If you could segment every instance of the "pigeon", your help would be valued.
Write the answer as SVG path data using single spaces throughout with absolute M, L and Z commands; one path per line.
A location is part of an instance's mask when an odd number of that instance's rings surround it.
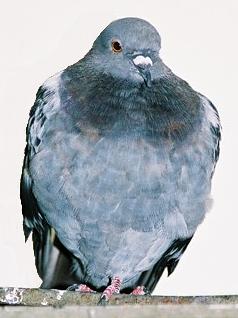
M 68 289 L 80 292 L 101 292 L 101 302 L 107 302 L 114 293 L 142 295 L 153 291 L 165 269 L 169 275 L 173 272 L 197 229 L 211 206 L 211 181 L 219 154 L 221 127 L 218 112 L 210 100 L 193 89 L 188 83 L 177 76 L 164 64 L 160 56 L 161 40 L 159 33 L 149 22 L 138 18 L 124 18 L 112 22 L 101 32 L 84 58 L 48 79 L 38 90 L 35 102 L 30 112 L 26 133 L 26 144 L 20 190 L 23 218 L 23 227 L 26 240 L 32 232 L 36 268 L 42 280 L 42 288 Z

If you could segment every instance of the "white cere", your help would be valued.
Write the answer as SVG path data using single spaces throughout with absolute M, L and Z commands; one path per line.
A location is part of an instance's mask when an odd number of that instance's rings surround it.
M 133 60 L 134 64 L 137 65 L 151 65 L 152 67 L 153 63 L 150 57 L 146 56 L 148 57 L 142 56 L 144 55 L 140 55 L 138 56 L 134 59 Z

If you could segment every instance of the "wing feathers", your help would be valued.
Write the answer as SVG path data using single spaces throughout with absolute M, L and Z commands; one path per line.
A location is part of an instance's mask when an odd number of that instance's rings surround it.
M 183 240 L 181 239 L 176 240 L 163 255 L 159 260 L 154 266 L 153 268 L 141 274 L 141 275 L 137 283 L 138 286 L 143 286 L 150 292 L 152 292 L 156 286 L 166 267 L 167 267 L 168 271 L 168 275 L 169 275 L 173 272 L 177 265 L 182 255 L 183 254 L 192 238 L 192 237 Z

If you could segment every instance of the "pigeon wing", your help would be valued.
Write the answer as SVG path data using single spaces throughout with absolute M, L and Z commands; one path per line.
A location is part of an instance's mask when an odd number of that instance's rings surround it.
M 23 228 L 26 241 L 32 231 L 33 244 L 36 264 L 39 276 L 43 277 L 50 253 L 51 239 L 51 229 L 40 212 L 37 202 L 32 190 L 33 184 L 29 169 L 30 162 L 33 157 L 37 153 L 40 142 L 40 131 L 39 127 L 43 127 L 46 118 L 43 112 L 44 97 L 47 93 L 46 88 L 40 87 L 37 93 L 36 100 L 31 110 L 29 120 L 26 131 L 26 137 L 27 144 L 25 150 L 25 155 L 23 165 L 21 180 L 20 191 L 23 219 Z
M 33 192 L 33 181 L 30 172 L 29 166 L 32 160 L 39 150 L 41 139 L 44 133 L 44 126 L 48 119 L 56 112 L 58 105 L 57 97 L 52 85 L 48 86 L 46 81 L 39 89 L 36 96 L 36 100 L 31 110 L 26 131 L 26 140 L 27 144 L 25 150 L 25 154 L 22 171 L 20 190 L 20 194 L 22 207 L 23 221 L 23 228 L 26 241 L 32 231 L 33 244 L 36 267 L 39 275 L 43 281 L 42 287 L 47 288 L 69 286 L 74 280 L 70 275 L 70 269 L 74 261 L 73 257 L 59 242 L 54 231 L 49 225 L 41 212 Z M 51 84 L 59 78 L 60 73 L 49 79 Z
M 191 236 L 190 238 L 184 239 L 178 239 L 171 244 L 171 245 L 158 261 L 151 269 L 142 273 L 137 283 L 138 286 L 144 286 L 147 291 L 151 293 L 153 291 L 162 275 L 165 269 L 167 268 L 168 272 L 168 277 L 173 272 L 177 265 L 182 255 L 183 254 L 192 238 Z

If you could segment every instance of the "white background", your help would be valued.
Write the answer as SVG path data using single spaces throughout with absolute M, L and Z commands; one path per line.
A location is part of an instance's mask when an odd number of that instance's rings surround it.
M 19 198 L 19 185 L 25 140 L 25 129 L 30 108 L 34 101 L 36 91 L 40 84 L 51 75 L 80 59 L 90 48 L 95 38 L 108 23 L 120 17 L 133 16 L 144 18 L 151 22 L 160 32 L 162 39 L 162 48 L 161 55 L 165 63 L 177 74 L 189 82 L 193 88 L 208 96 L 219 109 L 223 127 L 223 136 L 220 159 L 213 182 L 213 197 L 215 202 L 212 210 L 195 235 L 174 274 L 168 279 L 165 274 L 156 289 L 157 294 L 231 294 L 238 293 L 238 281 L 237 277 L 238 263 L 237 235 L 238 225 L 237 185 L 238 181 L 237 119 L 238 115 L 237 94 L 237 69 L 238 50 L 237 39 L 238 1 L 226 0 L 159 0 L 151 1 L 127 0 L 113 1 L 47 0 L 36 1 L 30 0 L 12 1 L 0 2 L 0 153 L 0 286 L 38 286 L 40 282 L 34 266 L 31 239 L 25 246 L 22 228 L 21 208 Z

